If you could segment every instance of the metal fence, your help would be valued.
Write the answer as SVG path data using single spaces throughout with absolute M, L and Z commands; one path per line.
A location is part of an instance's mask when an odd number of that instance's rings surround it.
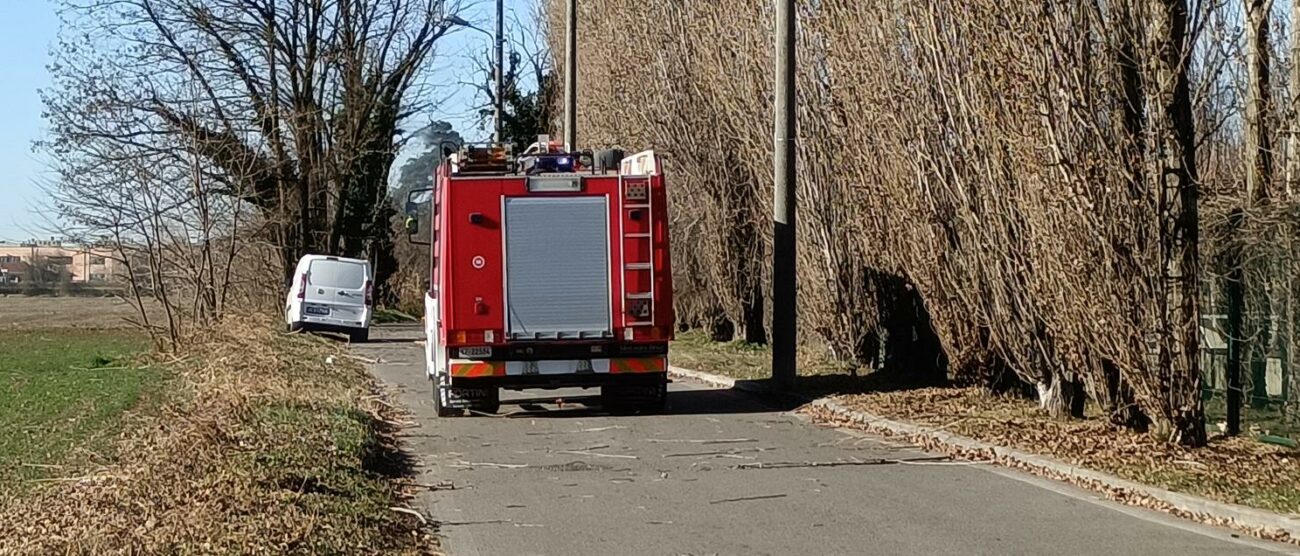
M 1211 255 L 1206 261 L 1201 293 L 1201 367 L 1203 374 L 1203 395 L 1211 434 L 1239 430 L 1241 434 L 1283 444 L 1292 444 L 1300 439 L 1300 361 L 1294 354 L 1300 349 L 1300 324 L 1294 302 L 1300 302 L 1300 275 L 1291 248 L 1293 242 L 1274 237 L 1268 241 L 1236 241 L 1223 243 L 1219 254 L 1235 248 L 1232 259 Z M 1240 354 L 1239 380 L 1231 380 L 1233 350 Z M 1239 411 L 1232 412 L 1230 392 L 1239 392 Z M 1240 287 L 1234 320 L 1233 287 Z M 1235 428 L 1231 417 L 1239 414 Z M 1290 233 L 1291 225 L 1280 229 Z

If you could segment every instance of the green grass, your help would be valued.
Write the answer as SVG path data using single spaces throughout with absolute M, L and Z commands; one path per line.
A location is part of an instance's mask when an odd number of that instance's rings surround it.
M 119 330 L 65 330 L 10 331 L 0 337 L 0 484 L 47 476 L 77 448 L 97 454 L 116 433 L 123 414 L 160 387 L 160 374 L 153 370 L 130 365 L 122 358 L 147 349 L 147 340 L 132 332 Z
M 771 352 L 766 346 L 749 344 L 742 341 L 722 342 L 715 342 L 705 332 L 693 330 L 679 333 L 671 346 L 670 356 L 673 365 L 694 370 L 719 374 L 738 379 L 758 379 L 771 377 Z
M 375 309 L 372 318 L 372 324 L 404 323 L 419 322 L 419 317 L 395 308 L 381 307 Z
M 1242 432 L 1257 436 L 1266 434 L 1300 440 L 1300 415 L 1295 415 L 1293 410 L 1289 415 L 1279 404 L 1271 403 L 1266 408 L 1258 409 L 1251 406 L 1248 398 L 1243 403 L 1241 418 Z M 1218 424 L 1226 421 L 1227 410 L 1226 399 L 1224 395 L 1216 393 L 1205 402 L 1207 421 L 1212 434 L 1220 433 Z
M 756 345 L 741 341 L 719 342 L 713 341 L 706 332 L 692 330 L 677 334 L 670 348 L 670 361 L 674 366 L 721 375 L 740 380 L 761 380 L 771 378 L 771 348 L 767 345 Z M 859 377 L 850 376 L 848 367 L 830 360 L 824 349 L 814 345 L 805 345 L 800 348 L 798 363 L 799 380 L 794 388 L 805 395 L 819 396 L 831 393 L 853 392 L 875 387 L 875 382 Z

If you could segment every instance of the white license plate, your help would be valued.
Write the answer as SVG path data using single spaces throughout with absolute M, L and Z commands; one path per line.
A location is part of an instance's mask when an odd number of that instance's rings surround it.
M 491 356 L 492 351 L 492 347 L 463 347 L 458 349 L 459 356 L 462 358 L 479 358 Z
M 306 314 L 315 315 L 321 315 L 328 316 L 330 313 L 330 309 L 326 307 L 309 307 L 304 308 Z

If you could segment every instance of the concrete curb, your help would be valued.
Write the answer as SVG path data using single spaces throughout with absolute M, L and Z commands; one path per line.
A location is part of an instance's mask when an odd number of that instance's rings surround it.
M 1279 540 L 1300 541 L 1300 519 L 1262 510 L 1175 492 L 1134 482 L 1117 476 L 1070 464 L 1059 460 L 977 440 L 923 425 L 890 419 L 864 411 L 847 407 L 829 398 L 814 399 L 804 396 L 797 396 L 814 407 L 884 435 L 903 437 L 931 448 L 962 453 L 983 455 L 1003 465 L 1018 468 L 1101 492 L 1120 502 L 1155 501 L 1154 507 L 1179 516 L 1240 529 L 1261 537 Z M 669 374 L 719 387 L 751 391 L 766 391 L 762 385 L 699 371 L 670 367 Z M 1144 507 L 1153 507 L 1147 502 Z

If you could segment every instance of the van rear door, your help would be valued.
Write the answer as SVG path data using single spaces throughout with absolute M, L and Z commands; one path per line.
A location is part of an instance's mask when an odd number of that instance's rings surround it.
M 362 262 L 350 261 L 329 258 L 312 260 L 307 271 L 308 279 L 304 298 L 303 311 L 306 316 L 331 319 L 339 321 L 343 324 L 363 326 L 366 319 L 365 289 L 368 276 L 366 265 Z

